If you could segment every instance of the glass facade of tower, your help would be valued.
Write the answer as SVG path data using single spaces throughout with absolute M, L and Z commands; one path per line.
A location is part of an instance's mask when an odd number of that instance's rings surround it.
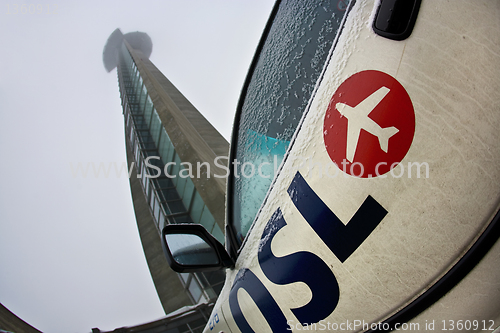
M 223 244 L 225 236 L 202 199 L 174 147 L 165 129 L 144 83 L 138 68 L 124 42 L 119 52 L 118 77 L 125 124 L 126 139 L 132 153 L 134 162 L 137 172 L 137 177 L 141 178 L 141 185 L 160 237 L 162 229 L 166 224 L 179 223 L 200 223 L 216 238 Z M 215 299 L 222 288 L 225 276 L 222 271 L 199 273 L 185 273 L 179 274 L 180 279 L 194 304 Z

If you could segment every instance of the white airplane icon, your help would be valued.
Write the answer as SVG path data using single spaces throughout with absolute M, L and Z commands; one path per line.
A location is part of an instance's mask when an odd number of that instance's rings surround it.
M 387 153 L 388 151 L 388 144 L 389 138 L 399 132 L 399 129 L 392 127 L 381 128 L 375 121 L 368 117 L 368 116 L 373 110 L 388 93 L 390 89 L 384 86 L 383 86 L 366 98 L 356 106 L 352 107 L 343 103 L 337 103 L 336 108 L 340 113 L 348 119 L 348 132 L 347 139 L 346 158 L 351 162 L 353 162 L 361 129 L 363 129 L 378 137 L 380 146 L 383 151 Z

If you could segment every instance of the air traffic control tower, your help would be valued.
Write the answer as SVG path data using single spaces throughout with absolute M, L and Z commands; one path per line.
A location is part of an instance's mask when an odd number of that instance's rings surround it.
M 214 301 L 222 288 L 225 276 L 222 271 L 178 274 L 171 270 L 163 254 L 160 236 L 164 225 L 174 223 L 200 223 L 220 241 L 224 244 L 225 178 L 217 178 L 213 175 L 224 175 L 225 171 L 215 165 L 225 163 L 228 159 L 215 159 L 220 156 L 228 156 L 229 144 L 220 134 L 149 60 L 152 49 L 152 41 L 146 33 L 138 32 L 124 34 L 117 28 L 109 37 L 103 51 L 104 68 L 109 72 L 116 67 L 125 127 L 125 136 L 128 165 L 135 164 L 130 179 L 131 192 L 140 237 L 152 278 L 165 313 L 169 313 L 183 306 Z

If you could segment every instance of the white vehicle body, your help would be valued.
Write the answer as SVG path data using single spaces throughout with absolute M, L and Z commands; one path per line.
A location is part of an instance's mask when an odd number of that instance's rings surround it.
M 380 4 L 373 0 L 351 2 L 310 100 L 272 184 L 248 234 L 234 257 L 234 267 L 227 270 L 226 283 L 204 332 L 342 331 L 359 332 L 392 329 L 414 331 L 492 331 L 500 325 L 500 243 L 498 239 L 498 216 L 500 201 L 500 3 L 495 0 L 468 1 L 422 0 L 415 25 L 409 37 L 403 40 L 392 40 L 374 33 L 373 22 Z

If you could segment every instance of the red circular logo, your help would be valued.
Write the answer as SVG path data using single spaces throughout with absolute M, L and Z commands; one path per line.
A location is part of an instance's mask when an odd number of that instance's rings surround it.
M 394 77 L 379 71 L 369 70 L 354 74 L 341 84 L 332 97 L 326 112 L 324 123 L 324 140 L 327 152 L 332 160 L 342 171 L 355 177 L 368 178 L 376 177 L 387 173 L 399 163 L 407 153 L 413 140 L 415 128 L 415 118 L 413 106 L 410 97 L 402 85 Z

